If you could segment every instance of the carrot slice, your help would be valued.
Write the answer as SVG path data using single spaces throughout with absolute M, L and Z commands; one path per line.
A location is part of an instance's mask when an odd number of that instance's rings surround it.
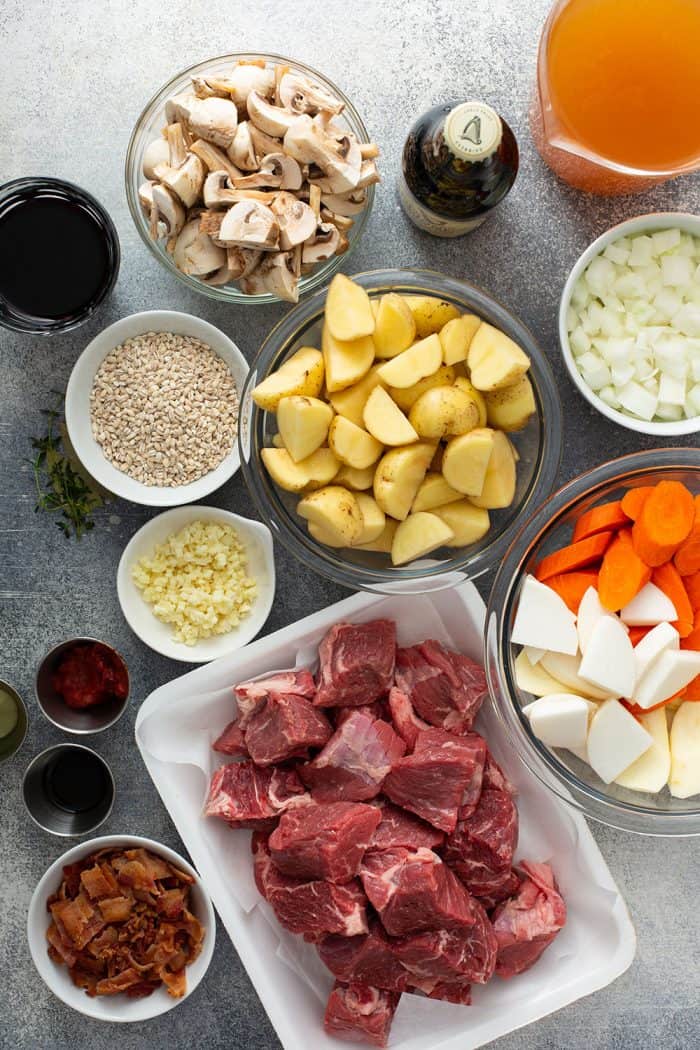
M 594 535 L 560 549 L 545 557 L 537 568 L 536 574 L 537 580 L 544 581 L 555 575 L 581 569 L 598 562 L 602 557 L 608 547 L 613 536 L 613 532 L 602 532 Z
M 635 646 L 641 641 L 652 628 L 645 626 L 631 626 L 629 632 L 629 638 L 632 645 Z
M 591 587 L 597 588 L 598 580 L 597 572 L 580 571 L 580 572 L 561 573 L 550 577 L 546 580 L 546 585 L 556 591 L 572 612 L 576 614 L 584 594 Z
M 633 540 L 636 551 L 645 563 L 653 568 L 661 565 L 670 560 L 681 545 L 689 536 L 695 520 L 695 503 L 692 495 L 682 483 L 673 481 L 660 481 L 647 498 L 633 527 Z
M 626 516 L 633 521 L 636 521 L 646 500 L 654 490 L 652 486 L 640 486 L 627 491 L 621 502 L 622 509 Z
M 651 570 L 638 555 L 630 539 L 629 530 L 621 530 L 613 541 L 604 555 L 599 574 L 599 583 L 598 590 L 601 603 L 607 610 L 617 612 L 628 604 L 651 578 Z
M 681 648 L 689 650 L 700 651 L 700 610 L 694 613 L 694 621 L 692 630 L 681 640 Z
M 668 562 L 654 570 L 652 574 L 652 582 L 664 592 L 674 605 L 678 618 L 672 624 L 678 631 L 682 639 L 687 636 L 693 631 L 694 614 L 682 578 L 672 563 Z
M 661 708 L 665 707 L 673 701 L 681 697 L 688 699 L 681 691 L 662 701 L 657 704 L 647 708 L 643 708 L 634 702 L 624 699 L 620 701 L 627 709 L 632 714 L 636 716 L 644 715 Z
M 695 496 L 695 518 L 693 527 L 689 535 L 676 552 L 674 558 L 674 565 L 682 577 L 692 575 L 700 571 L 700 496 Z
M 700 701 L 700 675 L 697 675 L 686 688 L 683 694 L 683 699 L 686 701 Z
M 691 606 L 695 613 L 700 607 L 700 572 L 696 572 L 690 576 L 686 576 L 683 581 Z
M 580 516 L 576 523 L 573 535 L 573 541 L 576 542 L 598 533 L 619 528 L 628 525 L 629 519 L 622 509 L 622 501 L 615 501 L 593 508 Z

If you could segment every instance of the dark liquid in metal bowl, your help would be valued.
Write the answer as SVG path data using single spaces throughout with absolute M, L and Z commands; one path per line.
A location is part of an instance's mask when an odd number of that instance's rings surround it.
M 103 765 L 97 757 L 89 753 L 76 750 L 59 754 L 53 759 L 44 771 L 44 787 L 48 800 L 57 807 L 71 813 L 79 813 L 91 810 L 100 805 L 110 793 L 110 784 L 109 777 Z

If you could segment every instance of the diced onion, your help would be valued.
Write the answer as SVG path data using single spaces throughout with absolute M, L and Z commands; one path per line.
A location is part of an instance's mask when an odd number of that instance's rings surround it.
M 610 407 L 644 420 L 675 421 L 700 415 L 700 239 L 675 227 L 615 240 L 593 259 L 574 286 L 566 314 L 569 344 L 584 382 Z

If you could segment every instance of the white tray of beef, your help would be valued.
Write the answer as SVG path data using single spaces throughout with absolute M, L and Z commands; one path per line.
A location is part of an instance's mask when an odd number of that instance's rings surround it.
M 482 646 L 484 606 L 472 585 L 419 597 L 357 595 L 157 689 L 141 706 L 135 730 L 142 756 L 286 1050 L 331 1050 L 345 1036 L 407 1050 L 469 1050 L 540 1018 L 611 982 L 631 964 L 636 942 L 626 907 L 583 818 L 559 804 L 511 753 L 495 711 L 483 697 Z

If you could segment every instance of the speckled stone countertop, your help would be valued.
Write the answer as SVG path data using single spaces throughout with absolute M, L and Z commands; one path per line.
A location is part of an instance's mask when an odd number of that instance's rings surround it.
M 615 455 L 655 444 L 607 423 L 575 393 L 558 358 L 556 306 L 568 269 L 590 240 L 616 221 L 652 210 L 700 210 L 699 178 L 682 179 L 636 198 L 605 200 L 582 195 L 559 183 L 543 165 L 530 142 L 526 119 L 538 36 L 549 0 L 386 0 L 382 3 L 337 0 L 291 6 L 268 0 L 214 4 L 188 0 L 93 3 L 88 0 L 6 0 L 0 7 L 0 151 L 2 180 L 32 174 L 54 175 L 75 181 L 94 193 L 114 216 L 121 240 L 123 265 L 114 294 L 89 325 L 50 341 L 0 333 L 0 507 L 0 672 L 30 698 L 36 659 L 53 643 L 75 634 L 92 634 L 116 644 L 129 660 L 135 692 L 128 717 L 93 742 L 111 764 L 119 786 L 114 811 L 102 832 L 137 832 L 182 848 L 141 761 L 130 733 L 140 698 L 186 669 L 150 652 L 132 635 L 120 615 L 115 588 L 116 565 L 127 540 L 152 515 L 147 509 L 116 502 L 101 515 L 95 531 L 80 543 L 68 542 L 44 515 L 35 515 L 29 440 L 42 426 L 41 412 L 53 388 L 64 387 L 75 359 L 96 331 L 122 316 L 148 308 L 172 308 L 199 314 L 229 333 L 249 358 L 285 308 L 228 308 L 187 292 L 157 265 L 139 238 L 126 208 L 122 171 L 127 139 L 145 101 L 178 69 L 225 51 L 267 50 L 299 58 L 322 70 L 350 95 L 382 149 L 383 185 L 362 244 L 349 265 L 350 271 L 386 266 L 427 266 L 466 278 L 496 295 L 526 321 L 549 352 L 564 403 L 566 425 L 561 481 Z M 151 1050 L 168 1046 L 260 1050 L 280 1045 L 225 933 L 220 927 L 215 957 L 203 983 L 184 1005 L 147 1025 L 113 1028 L 74 1013 L 49 994 L 31 964 L 25 937 L 26 907 L 39 876 L 68 844 L 41 832 L 28 820 L 19 797 L 21 775 L 30 757 L 63 736 L 43 719 L 30 699 L 30 731 L 20 755 L 0 767 L 0 971 L 5 1005 L 0 1016 L 0 1046 L 26 1049 L 88 1046 L 93 1050 Z M 700 1045 L 700 958 L 698 916 L 700 856 L 696 840 L 652 840 L 593 826 L 592 830 L 628 903 L 639 937 L 637 958 L 628 972 L 609 988 L 498 1042 L 500 1050 L 654 1048 L 690 1050 Z M 522 150 L 519 180 L 497 216 L 467 238 L 444 242 L 419 233 L 403 218 L 394 192 L 403 137 L 416 115 L 437 101 L 480 96 L 496 105 L 514 127 Z M 266 633 L 342 598 L 342 590 L 305 571 L 278 548 L 278 592 Z M 211 497 L 215 505 L 253 514 L 240 476 Z M 47 278 L 61 259 L 47 259 Z

